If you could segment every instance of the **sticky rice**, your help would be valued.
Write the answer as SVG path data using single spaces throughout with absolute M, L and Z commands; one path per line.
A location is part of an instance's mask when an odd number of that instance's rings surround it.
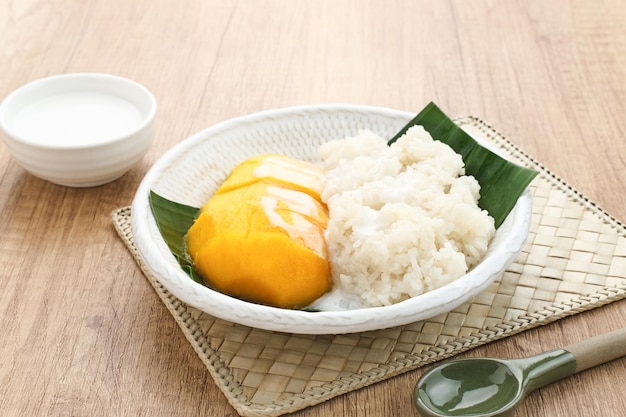
M 357 136 L 328 142 L 318 149 L 326 171 L 325 182 L 321 197 L 328 206 L 330 218 L 326 232 L 333 283 L 343 292 L 360 297 L 365 306 L 383 306 L 396 303 L 442 286 L 462 276 L 482 259 L 495 232 L 494 222 L 487 212 L 478 207 L 480 184 L 471 176 L 465 176 L 463 159 L 447 145 L 434 139 L 420 126 L 414 126 L 390 147 L 386 140 L 368 131 L 361 131 Z

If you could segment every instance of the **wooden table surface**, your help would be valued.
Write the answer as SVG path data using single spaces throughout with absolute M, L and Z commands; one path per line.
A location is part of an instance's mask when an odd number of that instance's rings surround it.
M 71 72 L 105 72 L 131 78 L 153 90 L 159 106 L 155 141 L 144 159 L 119 180 L 101 187 L 78 189 L 57 186 L 29 175 L 13 161 L 3 143 L 0 151 L 0 416 L 232 416 L 236 415 L 115 232 L 110 217 L 111 210 L 129 205 L 145 172 L 168 149 L 190 135 L 217 122 L 256 111 L 301 104 L 326 103 L 356 103 L 416 111 L 432 100 L 452 116 L 474 115 L 480 117 L 619 220 L 626 221 L 626 11 L 621 0 L 477 0 L 473 1 L 301 0 L 132 0 L 1 0 L 0 5 L 0 97 L 23 84 L 42 77 Z M 553 384 L 530 396 L 516 415 L 532 417 L 623 416 L 626 409 L 626 360 L 622 359 Z M 623 326 L 626 321 L 626 301 L 618 302 L 472 350 L 463 356 L 518 356 L 537 353 Z M 416 416 L 409 397 L 421 370 L 417 370 L 298 412 L 296 416 Z

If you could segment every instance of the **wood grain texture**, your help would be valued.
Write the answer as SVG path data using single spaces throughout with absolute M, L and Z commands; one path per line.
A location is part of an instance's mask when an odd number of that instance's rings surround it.
M 159 104 L 156 139 L 147 156 L 119 181 L 100 187 L 80 190 L 57 186 L 30 176 L 12 160 L 4 144 L 0 146 L 0 333 L 0 413 L 4 416 L 235 416 L 233 411 L 114 232 L 109 215 L 113 209 L 129 204 L 143 175 L 162 154 L 192 133 L 228 118 L 277 107 L 316 103 L 357 103 L 417 111 L 432 99 L 452 116 L 479 116 L 618 219 L 626 222 L 626 11 L 621 0 L 525 0 L 426 1 L 346 0 L 295 1 L 285 0 L 190 0 L 182 2 L 163 0 L 3 0 L 0 4 L 0 98 L 24 83 L 46 76 L 70 72 L 108 72 L 133 79 L 153 90 Z M 573 417 L 595 415 L 618 417 L 626 410 L 625 388 L 626 360 L 618 360 L 552 385 L 532 394 L 517 412 L 519 416 Z M 619 302 L 467 352 L 465 356 L 522 356 L 557 347 L 626 325 L 626 302 Z M 298 412 L 296 416 L 416 416 L 409 398 L 420 369 Z

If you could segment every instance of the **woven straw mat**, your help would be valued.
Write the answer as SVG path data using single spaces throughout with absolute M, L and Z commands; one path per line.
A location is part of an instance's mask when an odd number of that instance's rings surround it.
M 626 227 L 519 149 L 481 120 L 472 116 L 456 120 L 468 132 L 488 139 L 522 165 L 535 169 L 540 172 L 531 185 L 533 197 L 533 219 L 528 240 L 520 256 L 495 283 L 474 299 L 450 312 L 427 320 L 389 329 L 344 335 L 298 335 L 259 330 L 217 319 L 186 305 L 172 295 L 151 276 L 146 277 L 170 311 L 234 409 L 242 416 L 278 416 L 308 407 L 340 395 L 505 337 L 625 298 L 626 294 Z M 134 245 L 130 222 L 130 207 L 115 210 L 112 215 L 117 231 L 141 267 Z

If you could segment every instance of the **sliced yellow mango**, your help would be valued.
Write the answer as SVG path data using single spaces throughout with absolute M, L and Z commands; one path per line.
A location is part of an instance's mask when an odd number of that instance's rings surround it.
M 229 295 L 250 301 L 283 308 L 304 308 L 331 288 L 331 281 L 324 233 L 328 220 L 328 210 L 319 198 L 323 177 L 316 166 L 282 156 L 272 155 L 268 158 L 260 157 L 254 158 L 237 166 L 216 194 L 203 206 L 200 214 L 188 232 L 187 239 L 188 251 L 196 268 L 215 289 Z M 289 167 L 293 172 L 290 176 L 284 167 Z M 265 169 L 254 169 L 265 164 Z M 267 160 L 280 160 L 279 164 Z
M 269 183 L 275 182 L 285 187 L 290 188 L 304 192 L 321 201 L 320 194 L 322 190 L 324 174 L 323 170 L 312 164 L 280 154 L 267 154 L 251 158 L 239 164 L 230 174 L 221 186 L 217 193 L 227 192 L 233 189 L 242 187 L 252 183 L 261 181 Z

